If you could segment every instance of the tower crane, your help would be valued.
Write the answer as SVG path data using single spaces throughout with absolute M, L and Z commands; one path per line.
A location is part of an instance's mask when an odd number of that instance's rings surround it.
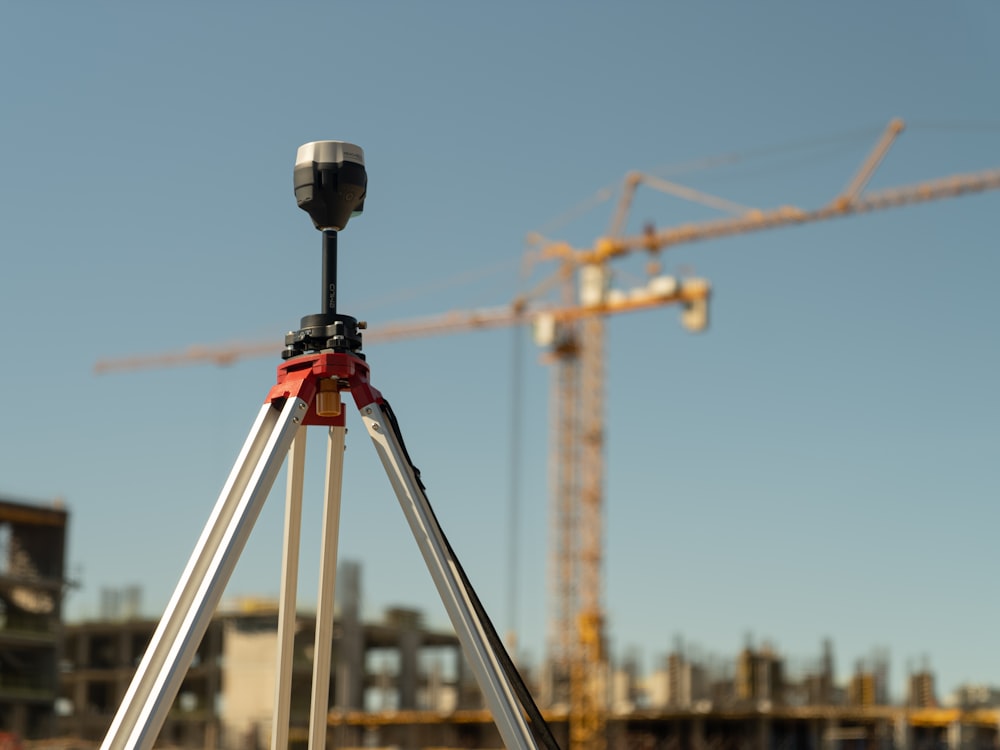
M 553 351 L 556 357 L 556 445 L 552 454 L 556 461 L 556 534 L 572 536 L 565 546 L 556 545 L 555 662 L 564 665 L 569 677 L 570 713 L 570 742 L 572 750 L 605 750 L 608 681 L 601 588 L 604 455 L 603 405 L 605 340 L 603 316 L 594 315 L 570 323 Z M 607 235 L 588 248 L 575 248 L 568 244 L 535 238 L 538 259 L 562 261 L 562 279 L 572 279 L 574 269 L 579 277 L 581 297 L 602 299 L 612 260 L 640 250 L 655 256 L 668 247 L 716 238 L 836 218 L 1000 188 L 1000 169 L 954 175 L 912 185 L 865 193 L 866 186 L 905 125 L 899 118 L 891 120 L 846 187 L 827 204 L 811 211 L 788 205 L 770 209 L 748 207 L 640 172 L 627 173 Z M 732 214 L 728 217 L 656 230 L 649 227 L 640 235 L 623 236 L 633 198 L 640 184 Z M 706 324 L 707 307 L 689 306 L 685 313 L 687 326 L 699 328 Z M 649 264 L 654 273 L 658 262 Z
M 607 233 L 587 249 L 532 236 L 534 262 L 555 261 L 558 267 L 546 284 L 562 286 L 558 304 L 538 305 L 521 296 L 505 307 L 474 311 L 461 311 L 379 327 L 365 333 L 369 343 L 531 323 L 549 349 L 553 370 L 554 421 L 552 439 L 553 510 L 549 663 L 561 688 L 555 696 L 569 702 L 570 745 L 572 750 L 605 750 L 608 678 L 602 598 L 604 450 L 604 318 L 609 315 L 669 304 L 681 304 L 683 324 L 696 332 L 707 325 L 710 284 L 697 278 L 682 281 L 659 275 L 658 263 L 649 264 L 647 286 L 627 294 L 610 288 L 611 262 L 639 250 L 656 256 L 665 249 L 687 243 L 839 218 L 1000 188 L 1000 169 L 956 175 L 868 193 L 865 188 L 905 124 L 897 119 L 890 122 L 847 186 L 827 204 L 811 210 L 785 205 L 767 209 L 743 206 L 651 175 L 635 172 L 627 174 Z M 728 213 L 722 218 L 624 234 L 634 195 L 642 185 Z M 94 370 L 103 372 L 203 363 L 226 364 L 245 357 L 278 353 L 279 344 L 238 344 L 194 347 L 178 352 L 98 361 Z

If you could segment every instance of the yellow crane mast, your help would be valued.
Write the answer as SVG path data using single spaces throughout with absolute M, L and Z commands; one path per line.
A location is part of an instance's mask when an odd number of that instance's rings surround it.
M 535 237 L 539 249 L 530 255 L 536 261 L 557 261 L 557 270 L 545 284 L 562 284 L 562 294 L 557 305 L 537 304 L 522 296 L 503 308 L 455 312 L 377 327 L 365 332 L 366 343 L 532 323 L 542 333 L 554 363 L 552 401 L 552 555 L 550 575 L 549 658 L 557 684 L 556 699 L 568 700 L 571 750 L 605 750 L 609 678 L 605 646 L 603 595 L 604 392 L 605 316 L 669 304 L 682 304 L 682 322 L 693 331 L 706 327 L 709 284 L 699 279 L 677 280 L 659 275 L 658 263 L 650 262 L 648 286 L 628 294 L 610 288 L 611 262 L 632 252 L 645 251 L 655 257 L 663 249 L 682 244 L 853 215 L 1000 188 L 1000 169 L 952 176 L 866 194 L 865 187 L 904 125 L 893 119 L 847 186 L 827 204 L 811 211 L 788 205 L 769 209 L 748 207 L 637 171 L 627 175 L 607 234 L 587 249 Z M 731 214 L 723 218 L 624 235 L 633 195 L 641 184 Z M 205 363 L 227 364 L 245 357 L 279 353 L 280 343 L 191 347 L 179 352 L 99 361 L 94 369 L 101 372 Z

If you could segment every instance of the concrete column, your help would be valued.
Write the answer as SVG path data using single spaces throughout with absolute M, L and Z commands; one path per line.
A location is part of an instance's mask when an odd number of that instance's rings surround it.
M 208 629 L 209 647 L 207 648 L 208 662 L 205 666 L 209 670 L 206 682 L 203 709 L 209 712 L 203 746 L 208 750 L 213 750 L 220 746 L 220 728 L 221 718 L 218 713 L 220 704 L 219 700 L 222 688 L 221 683 L 222 643 L 223 631 L 220 624 L 211 624 Z
M 417 708 L 417 694 L 419 681 L 418 660 L 418 654 L 421 639 L 419 629 L 415 624 L 408 623 L 401 626 L 398 646 L 399 650 L 399 670 L 397 687 L 398 693 L 398 709 L 404 710 Z
M 113 714 L 122 702 L 138 666 L 138 661 L 134 661 L 130 656 L 131 634 L 124 628 L 118 633 L 114 651 L 113 666 L 115 673 L 114 695 L 112 697 L 110 710 Z
M 757 734 L 756 743 L 758 750 L 771 750 L 772 742 L 772 731 L 771 718 L 768 716 L 760 716 L 757 721 L 756 734 Z
M 75 638 L 75 652 L 72 656 L 77 674 L 72 698 L 74 706 L 74 715 L 77 721 L 83 716 L 89 713 L 86 696 L 86 681 L 80 678 L 90 666 L 87 660 L 88 640 L 89 636 L 81 630 Z
M 428 677 L 428 684 L 426 700 L 427 708 L 434 710 L 440 710 L 442 701 L 443 687 L 442 665 L 439 660 L 435 660 L 431 665 Z
M 823 723 L 821 750 L 837 750 L 839 743 L 837 739 L 839 728 L 839 722 L 835 719 L 826 719 Z
M 337 708 L 359 710 L 364 709 L 365 653 L 364 629 L 361 621 L 361 591 L 360 566 L 356 563 L 342 562 L 338 571 L 337 591 L 340 602 L 340 636 L 336 644 L 335 663 L 335 704 Z
M 968 740 L 972 733 L 967 731 L 959 720 L 948 725 L 947 730 L 947 743 L 949 750 L 965 750 L 969 744 Z
M 879 750 L 893 750 L 893 728 L 890 720 L 886 719 L 877 719 L 874 725 L 875 739 L 875 747 Z
M 822 750 L 822 731 L 823 721 L 819 719 L 813 719 L 808 721 L 807 730 L 808 737 L 807 740 L 807 746 L 806 750 Z
M 701 716 L 695 716 L 692 721 L 690 743 L 692 750 L 705 750 L 705 733 L 704 729 L 705 719 Z
M 895 746 L 897 750 L 913 750 L 914 746 L 914 733 L 906 714 L 901 714 L 896 718 L 894 727 L 895 741 Z

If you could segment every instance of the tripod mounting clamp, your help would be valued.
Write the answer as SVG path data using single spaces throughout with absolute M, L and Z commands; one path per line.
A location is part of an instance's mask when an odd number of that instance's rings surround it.
M 363 359 L 361 330 L 366 326 L 364 321 L 359 322 L 351 316 L 333 313 L 322 313 L 301 318 L 301 328 L 285 335 L 285 346 L 280 356 L 285 360 L 311 352 L 329 351 L 352 354 Z

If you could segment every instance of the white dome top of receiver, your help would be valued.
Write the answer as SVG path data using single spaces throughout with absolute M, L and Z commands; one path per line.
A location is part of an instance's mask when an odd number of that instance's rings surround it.
M 341 163 L 346 161 L 364 165 L 364 153 L 361 147 L 348 142 L 331 140 L 310 142 L 299 147 L 296 159 L 296 165 L 308 163 Z

